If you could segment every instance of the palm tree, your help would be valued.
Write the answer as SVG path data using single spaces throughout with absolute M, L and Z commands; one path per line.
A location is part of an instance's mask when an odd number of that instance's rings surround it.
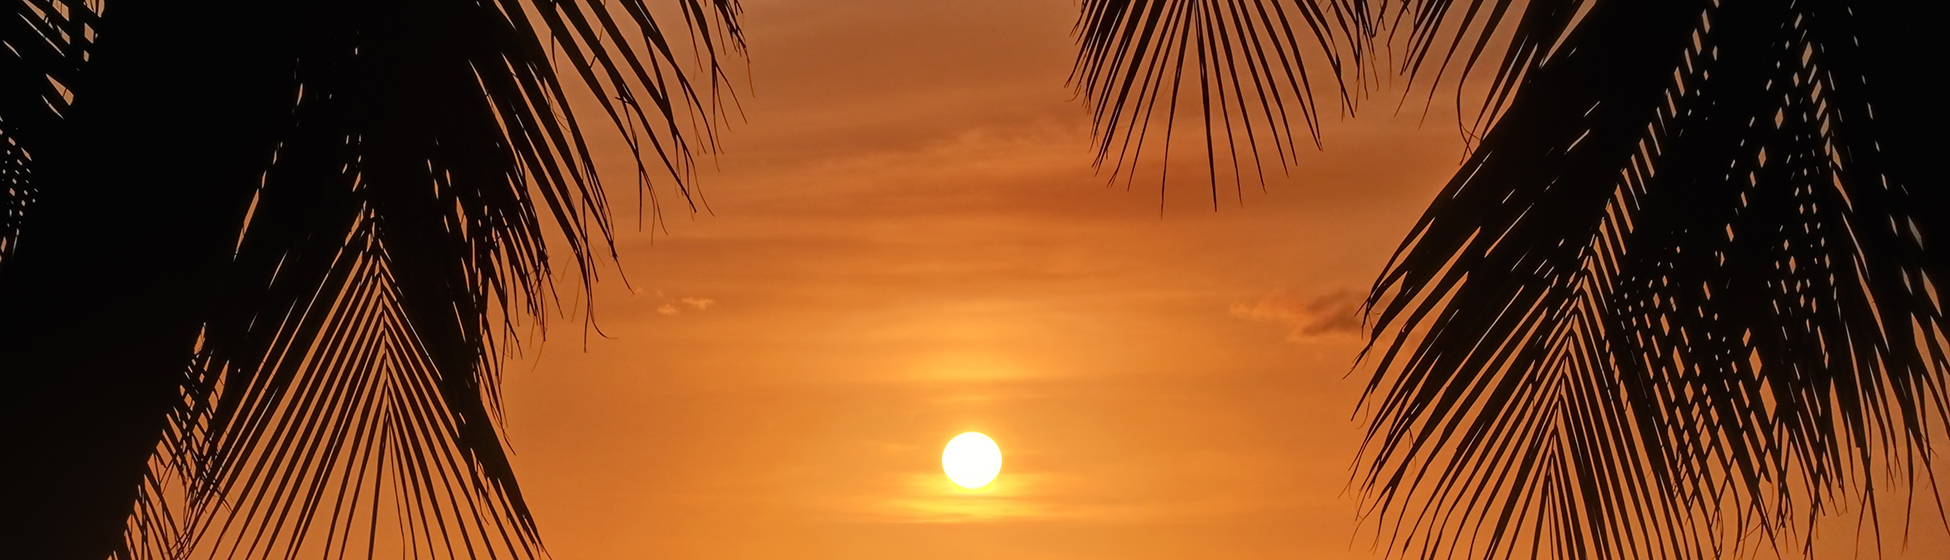
M 1100 162 L 1124 174 L 1162 117 L 1166 151 L 1182 93 L 1196 89 L 1215 204 L 1223 155 L 1234 179 L 1263 170 L 1263 142 L 1283 166 L 1319 129 L 1315 79 L 1327 80 L 1350 109 L 1387 52 L 1411 75 L 1496 68 L 1472 129 L 1487 131 L 1375 285 L 1370 439 L 1359 484 L 1391 553 L 1687 558 L 1724 554 L 1758 529 L 1769 544 L 1789 543 L 1834 503 L 1877 501 L 1875 471 L 1929 472 L 1931 437 L 1946 413 L 1942 240 L 1949 206 L 1924 172 L 1946 122 L 1909 58 L 1931 54 L 1913 7 L 1837 1 L 1534 1 L 1086 0 L 1076 82 L 1096 107 Z M 610 234 L 605 202 L 559 71 L 590 91 L 637 155 L 639 180 L 666 174 L 682 189 L 694 137 L 709 147 L 724 49 L 741 49 L 735 0 L 679 0 L 708 85 L 694 88 L 666 34 L 641 2 L 321 1 L 283 5 L 20 0 L 0 29 L 0 184 L 0 360 L 13 396 L 0 413 L 15 437 L 5 488 L 8 550 L 38 559 L 167 556 L 197 547 L 241 556 L 368 554 L 385 530 L 426 556 L 537 556 L 541 543 L 499 441 L 496 364 L 526 315 L 538 325 L 551 295 L 547 237 L 561 235 L 585 290 Z M 678 112 L 708 119 L 688 132 Z
M 227 557 L 365 555 L 381 542 L 423 556 L 535 557 L 542 547 L 500 441 L 497 363 L 521 325 L 539 326 L 552 297 L 550 251 L 567 250 L 585 291 L 612 231 L 589 149 L 568 100 L 582 88 L 630 142 L 642 187 L 659 174 L 684 189 L 695 144 L 709 148 L 721 80 L 720 52 L 742 50 L 736 0 L 678 0 L 686 29 L 671 34 L 641 1 L 327 0 L 275 3 L 16 0 L 0 28 L 0 203 L 0 367 L 8 388 L 0 418 L 10 436 L 0 526 L 9 557 L 85 560 L 177 555 L 199 547 Z
M 1937 492 L 1928 472 L 1950 405 L 1944 296 L 1950 292 L 1950 194 L 1933 168 L 1945 148 L 1946 113 L 1926 62 L 1942 53 L 1919 7 L 1900 3 L 1827 0 L 1584 1 L 1088 0 L 1079 25 L 1083 48 L 1074 79 L 1096 108 L 1101 159 L 1122 173 L 1155 133 L 1143 126 L 1162 117 L 1167 140 L 1183 93 L 1201 110 L 1208 163 L 1215 171 L 1271 144 L 1283 164 L 1292 155 L 1296 121 L 1317 135 L 1314 80 L 1332 79 L 1349 107 L 1389 53 L 1409 76 L 1495 72 L 1465 131 L 1487 130 L 1406 238 L 1370 293 L 1372 377 L 1362 406 L 1371 418 L 1356 480 L 1370 526 L 1389 555 L 1434 557 L 1717 558 L 1757 545 L 1811 553 L 1815 519 L 1839 507 L 1854 507 L 1880 535 L 1878 483 L 1894 478 L 1910 491 L 1906 509 Z

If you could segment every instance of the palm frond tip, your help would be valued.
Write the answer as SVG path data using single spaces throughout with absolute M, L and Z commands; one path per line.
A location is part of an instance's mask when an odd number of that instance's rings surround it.
M 274 159 L 255 194 L 215 309 L 206 321 L 185 385 L 187 394 L 154 461 L 123 557 L 174 557 L 194 551 L 225 557 L 362 554 L 384 544 L 424 557 L 537 557 L 543 553 L 536 523 L 523 499 L 500 435 L 499 362 L 527 316 L 539 329 L 551 291 L 550 226 L 565 240 L 587 302 L 599 252 L 609 245 L 612 227 L 591 148 L 572 106 L 573 85 L 588 90 L 637 160 L 638 178 L 659 213 L 652 177 L 662 174 L 690 201 L 693 146 L 715 149 L 723 49 L 743 49 L 735 0 L 678 2 L 692 37 L 669 37 L 643 2 L 312 3 L 265 15 L 260 24 L 286 26 L 274 48 L 293 62 L 289 121 L 270 124 L 278 140 Z M 698 45 L 694 60 L 681 45 Z
M 1450 75 L 1457 84 L 1473 74 L 1494 68 L 1482 104 L 1467 112 L 1460 89 L 1456 98 L 1458 115 L 1475 115 L 1458 125 L 1472 136 L 1495 120 L 1526 73 L 1546 58 L 1590 4 L 1579 0 L 1476 0 L 1463 4 L 1446 0 L 1094 0 L 1084 2 L 1076 28 L 1080 50 L 1070 80 L 1091 111 L 1096 166 L 1110 169 L 1111 181 L 1133 181 L 1148 147 L 1160 154 L 1161 182 L 1170 165 L 1174 131 L 1183 121 L 1196 128 L 1206 164 L 1206 177 L 1216 206 L 1220 184 L 1230 178 L 1236 191 L 1247 181 L 1265 185 L 1267 167 L 1288 168 L 1304 141 L 1320 147 L 1321 104 L 1339 105 L 1339 114 L 1351 115 L 1383 71 L 1398 71 L 1439 84 Z

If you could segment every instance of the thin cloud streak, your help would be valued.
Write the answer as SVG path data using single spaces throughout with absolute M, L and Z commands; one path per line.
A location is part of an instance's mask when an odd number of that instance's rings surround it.
M 1289 329 L 1287 340 L 1295 342 L 1314 342 L 1324 340 L 1356 340 L 1362 333 L 1363 322 L 1361 312 L 1362 298 L 1352 291 L 1342 290 L 1315 296 L 1307 296 L 1292 290 L 1281 289 L 1270 293 L 1251 303 L 1235 303 L 1229 308 L 1232 315 L 1246 320 L 1281 323 Z

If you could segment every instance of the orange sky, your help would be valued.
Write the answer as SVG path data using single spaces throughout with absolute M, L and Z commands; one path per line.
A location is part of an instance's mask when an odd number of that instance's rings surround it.
M 1326 152 L 1306 152 L 1290 177 L 1211 209 L 1203 177 L 1190 165 L 1172 186 L 1161 218 L 1156 182 L 1107 189 L 1089 166 L 1088 116 L 1064 84 L 1073 55 L 1074 3 L 1054 0 L 834 1 L 744 0 L 756 91 L 743 90 L 746 118 L 725 134 L 727 152 L 700 174 L 714 216 L 670 212 L 669 234 L 629 231 L 617 240 L 634 294 L 612 274 L 599 288 L 597 313 L 607 338 L 583 338 L 572 320 L 556 320 L 547 344 L 510 368 L 505 390 L 516 464 L 552 554 L 563 559 L 1375 558 L 1354 520 L 1355 504 L 1345 487 L 1360 432 L 1353 408 L 1365 370 L 1345 378 L 1359 345 L 1348 312 L 1417 214 L 1464 155 L 1450 116 L 1368 114 L 1326 126 Z M 992 435 L 1005 452 L 1003 472 L 989 491 L 958 491 L 939 471 L 940 446 L 971 429 Z M 1937 557 L 1950 547 L 1924 526 L 1913 544 L 1918 558 Z M 616 192 L 619 223 L 633 223 L 634 195 Z

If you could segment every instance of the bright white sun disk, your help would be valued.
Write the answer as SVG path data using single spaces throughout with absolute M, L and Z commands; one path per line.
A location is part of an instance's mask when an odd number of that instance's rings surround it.
M 991 482 L 999 472 L 1002 462 L 1001 452 L 994 441 L 981 433 L 967 432 L 957 436 L 948 443 L 942 455 L 942 462 L 945 473 L 954 482 L 963 487 L 972 489 L 984 486 Z

